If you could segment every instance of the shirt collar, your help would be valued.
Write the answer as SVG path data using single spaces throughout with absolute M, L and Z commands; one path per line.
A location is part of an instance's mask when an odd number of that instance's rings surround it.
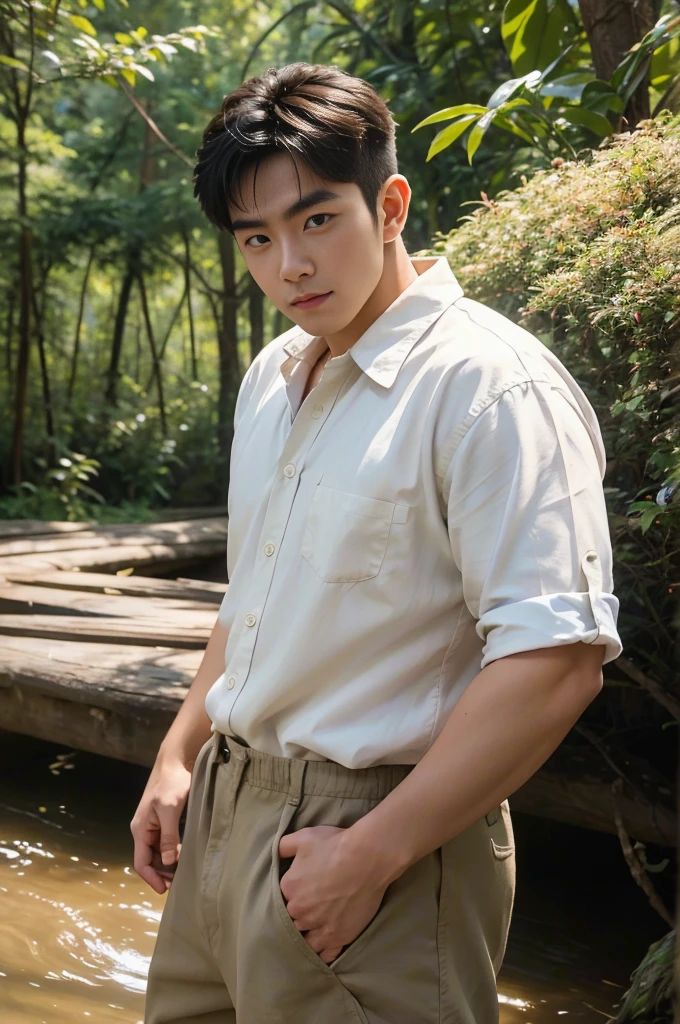
M 409 353 L 428 327 L 432 325 L 444 311 L 463 295 L 463 290 L 450 268 L 445 256 L 433 257 L 411 257 L 410 261 L 419 275 L 372 324 L 349 350 L 355 362 L 375 382 L 387 388 L 392 386 Z M 282 364 L 281 371 L 287 380 L 290 375 L 291 367 L 290 360 L 317 359 L 321 350 L 318 338 L 301 330 L 283 345 L 283 350 L 290 358 Z

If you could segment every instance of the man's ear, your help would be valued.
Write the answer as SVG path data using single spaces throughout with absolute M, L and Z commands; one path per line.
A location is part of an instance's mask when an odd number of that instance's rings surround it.
M 383 185 L 378 197 L 378 209 L 382 216 L 383 243 L 391 242 L 398 238 L 402 232 L 407 218 L 411 195 L 410 185 L 405 177 L 399 173 L 389 177 Z

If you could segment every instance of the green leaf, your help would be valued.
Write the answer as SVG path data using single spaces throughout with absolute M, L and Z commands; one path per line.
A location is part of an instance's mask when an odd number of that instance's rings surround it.
M 163 42 L 155 42 L 155 48 L 160 51 L 160 53 L 167 56 L 175 54 L 179 51 L 173 45 Z
M 86 17 L 79 15 L 71 15 L 70 20 L 75 27 L 81 31 L 92 37 L 96 36 L 96 30 L 90 21 Z
M 496 109 L 487 112 L 473 127 L 468 137 L 467 148 L 467 154 L 469 163 L 471 164 L 474 156 L 488 128 L 493 122 L 495 118 L 500 111 Z
M 659 515 L 660 509 L 650 509 L 643 513 L 640 518 L 641 528 L 642 533 L 645 534 L 654 522 L 655 518 Z
M 507 114 L 507 112 L 520 107 L 531 106 L 530 101 L 522 97 L 518 97 L 508 102 L 503 104 L 499 111 L 500 113 Z
M 26 72 L 30 72 L 29 67 L 23 62 L 15 58 L 3 55 L 0 55 L 0 63 L 9 67 Z
M 593 80 L 593 74 L 587 71 L 573 72 L 556 78 L 541 86 L 540 90 L 541 96 L 549 96 L 565 98 L 571 100 L 580 100 L 582 94 L 586 85 Z
M 581 98 L 580 106 L 595 111 L 603 115 L 609 110 L 619 113 L 623 111 L 623 102 L 619 94 L 612 89 L 610 84 L 598 79 L 594 79 L 585 86 Z
M 114 75 L 107 74 L 103 75 L 101 79 L 104 83 L 113 88 L 118 88 L 118 84 Z
M 605 137 L 613 134 L 613 129 L 608 119 L 603 115 L 591 110 L 581 107 L 566 106 L 562 112 L 562 116 L 570 123 L 577 125 L 582 125 L 601 137 Z
M 525 75 L 507 81 L 497 88 L 489 99 L 487 104 L 488 108 L 494 108 L 499 106 L 512 96 L 527 80 L 529 76 Z
M 462 118 L 438 133 L 431 144 L 425 162 L 429 162 L 433 157 L 453 143 L 477 118 L 478 114 L 468 114 Z
M 636 501 L 629 505 L 626 511 L 627 516 L 634 511 L 655 510 L 655 512 L 659 512 L 659 506 L 654 501 Z
M 130 68 L 125 68 L 121 69 L 120 73 L 122 77 L 126 80 L 131 87 L 135 87 L 136 77 L 135 72 Z
M 148 30 L 143 26 L 139 26 L 137 29 L 135 34 L 142 40 L 144 40 L 148 34 Z
M 117 32 L 114 37 L 116 41 L 120 44 L 124 46 L 130 46 L 133 42 L 132 38 L 128 33 Z
M 150 81 L 155 81 L 154 77 L 151 71 L 147 68 L 142 65 L 133 62 L 130 66 L 136 71 L 146 78 Z
M 103 11 L 105 8 L 105 4 L 104 0 L 92 0 L 92 1 L 94 5 L 98 10 Z
M 675 61 L 680 50 L 680 39 L 676 35 L 667 43 L 658 48 L 653 55 L 650 68 L 650 84 L 655 88 L 661 90 L 669 83 L 673 76 Z
M 450 120 L 459 116 L 473 114 L 484 114 L 488 108 L 477 104 L 468 103 L 446 108 L 439 111 L 427 117 L 416 125 L 412 132 L 424 126 L 446 120 Z
M 535 69 L 541 71 L 548 67 L 562 52 L 571 38 L 567 30 L 575 24 L 569 8 L 568 0 L 508 0 L 503 13 L 502 36 L 514 70 L 517 75 L 527 74 Z
M 508 117 L 507 118 L 500 112 L 495 121 L 496 126 L 505 130 L 521 138 L 532 146 L 535 145 L 535 140 L 514 121 Z

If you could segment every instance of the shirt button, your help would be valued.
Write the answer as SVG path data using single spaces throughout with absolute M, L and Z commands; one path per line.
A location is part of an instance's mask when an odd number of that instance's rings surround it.
M 312 417 L 315 419 L 321 418 L 320 417 L 323 412 L 323 406 L 317 404 L 312 411 Z
M 227 682 L 227 686 L 229 690 L 233 689 L 236 681 L 234 677 L 233 676 L 229 678 Z
M 275 547 L 273 543 L 269 542 L 264 545 L 264 551 L 265 555 L 270 556 L 274 553 Z
M 292 464 L 287 464 L 284 468 L 283 472 L 286 477 L 290 478 L 294 476 L 296 471 L 296 467 Z
M 256 615 L 252 613 L 248 613 L 245 617 L 245 624 L 250 627 L 254 626 L 257 620 Z

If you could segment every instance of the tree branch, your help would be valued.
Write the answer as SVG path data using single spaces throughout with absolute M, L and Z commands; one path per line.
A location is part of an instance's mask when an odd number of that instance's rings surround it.
M 616 798 L 622 787 L 621 779 L 616 779 L 611 786 L 614 818 L 623 854 L 635 881 L 646 894 L 650 904 L 670 927 L 674 928 L 674 922 L 672 916 L 667 909 L 634 850 L 626 833 Z
M 675 720 L 680 721 L 680 702 L 672 695 L 663 689 L 659 683 L 652 679 L 625 657 L 619 656 L 614 662 L 626 675 L 644 689 L 673 716 Z
M 136 98 L 129 84 L 124 79 L 120 78 L 118 80 L 123 91 L 134 107 L 149 127 L 163 144 L 168 149 L 188 166 L 193 170 L 194 166 L 194 162 L 184 153 L 170 142 Z

